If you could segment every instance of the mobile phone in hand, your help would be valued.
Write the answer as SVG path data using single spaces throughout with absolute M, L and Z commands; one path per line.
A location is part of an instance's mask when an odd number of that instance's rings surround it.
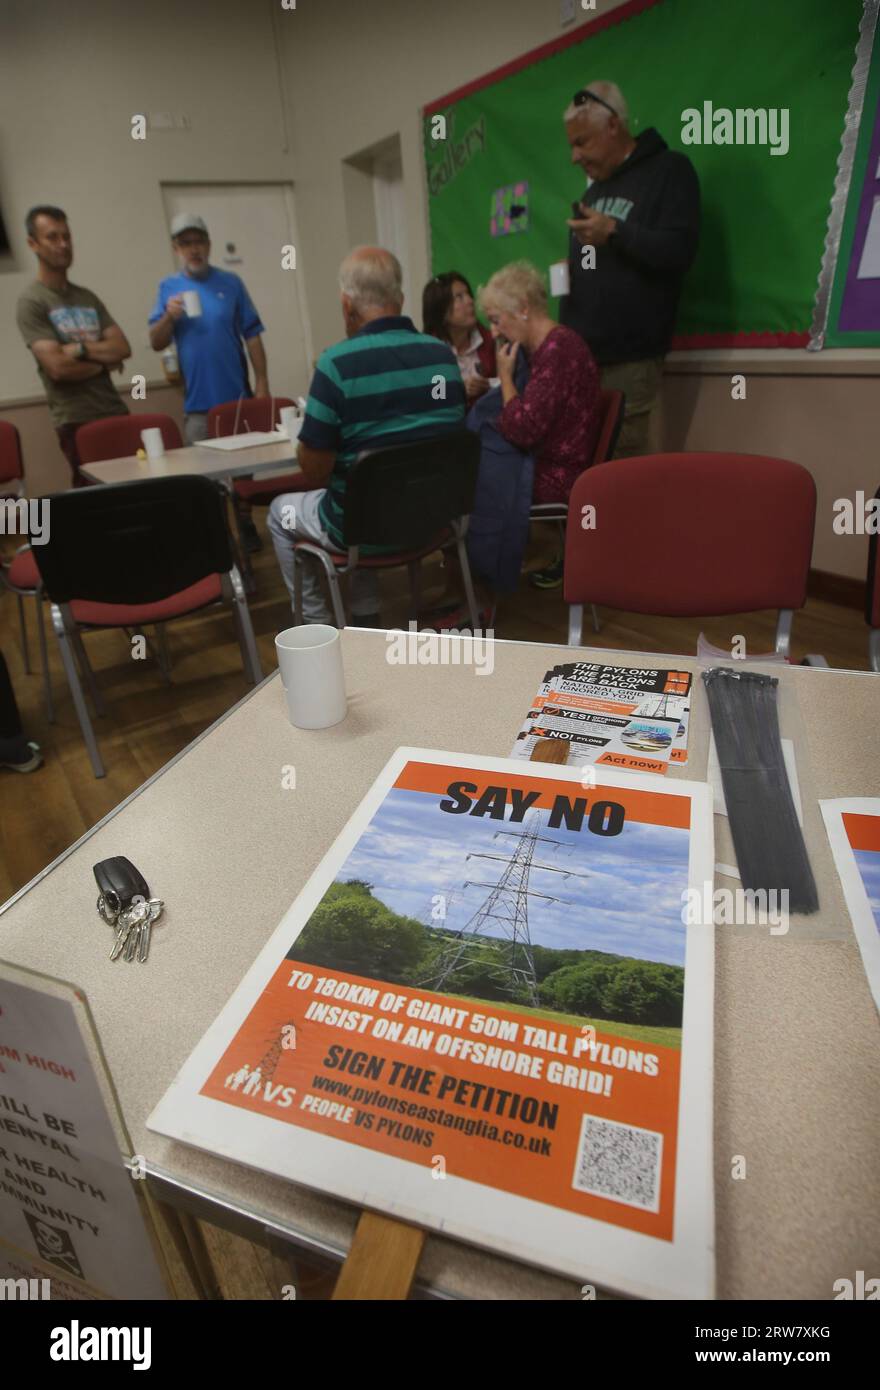
M 582 220 L 584 215 L 584 210 L 579 200 L 572 201 L 572 215 L 577 220 Z

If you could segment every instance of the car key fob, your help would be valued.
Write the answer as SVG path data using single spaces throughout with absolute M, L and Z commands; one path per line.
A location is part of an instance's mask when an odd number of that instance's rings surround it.
M 151 895 L 146 880 L 136 867 L 125 856 L 116 856 L 100 862 L 94 866 L 93 870 L 99 889 L 98 910 L 107 922 L 113 922 L 122 910 L 130 906 L 135 897 L 148 901 Z

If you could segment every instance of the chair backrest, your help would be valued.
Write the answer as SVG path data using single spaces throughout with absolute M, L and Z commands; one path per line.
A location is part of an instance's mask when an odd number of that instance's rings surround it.
M 803 467 L 787 460 L 753 455 L 716 453 L 677 453 L 623 459 L 589 468 L 577 478 L 571 493 L 566 534 L 564 595 L 568 604 L 595 603 L 632 612 L 660 615 L 705 616 L 770 609 L 796 609 L 805 603 L 815 518 L 816 488 L 810 473 Z
M 878 561 L 878 550 L 880 546 L 877 532 L 875 531 L 869 536 L 869 551 L 866 588 L 866 620 L 870 627 L 880 629 L 880 561 Z M 875 511 L 880 516 L 880 489 L 875 495 L 876 506 Z
M 600 394 L 601 422 L 591 460 L 591 466 L 611 460 L 615 449 L 623 420 L 625 404 L 625 394 L 619 390 L 609 390 L 602 388 Z
M 76 432 L 76 446 L 81 463 L 86 464 L 135 455 L 142 446 L 141 431 L 151 428 L 161 429 L 165 450 L 183 447 L 179 429 L 173 418 L 165 414 L 134 413 L 109 417 L 84 424 Z
M 208 575 L 229 572 L 233 563 L 226 518 L 224 495 L 218 483 L 199 476 L 177 476 L 103 485 L 55 494 L 49 498 L 48 541 L 32 548 L 50 600 L 61 603 L 77 600 L 125 604 L 156 602 L 191 586 Z
M 347 475 L 344 506 L 343 535 L 346 546 L 368 544 L 412 549 L 428 542 L 452 521 L 471 513 L 480 455 L 479 437 L 467 428 L 453 432 L 361 453 Z
M 270 431 L 279 424 L 281 409 L 296 404 L 288 398 L 254 397 L 219 404 L 209 409 L 207 422 L 208 438 L 212 439 L 244 432 L 248 429 L 255 431 Z
M 20 438 L 17 428 L 7 421 L 0 421 L 0 488 L 4 484 L 21 480 L 24 475 Z

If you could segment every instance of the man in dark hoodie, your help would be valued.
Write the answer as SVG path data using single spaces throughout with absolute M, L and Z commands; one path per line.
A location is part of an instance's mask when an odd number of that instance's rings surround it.
M 699 238 L 700 192 L 696 173 L 687 156 L 671 150 L 653 127 L 634 138 L 629 131 L 627 107 L 619 88 L 612 82 L 594 81 L 576 95 L 564 116 L 572 159 L 591 180 L 580 202 L 580 215 L 569 220 L 571 230 L 569 255 L 570 291 L 561 303 L 561 322 L 581 333 L 600 365 L 602 386 L 626 393 L 626 414 L 616 450 L 617 458 L 650 452 L 650 417 L 659 395 L 664 357 L 671 343 L 683 277 L 695 258 Z

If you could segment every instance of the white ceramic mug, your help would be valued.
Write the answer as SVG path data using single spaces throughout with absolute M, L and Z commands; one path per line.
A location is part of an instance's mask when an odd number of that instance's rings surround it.
M 283 631 L 276 636 L 275 643 L 282 683 L 285 691 L 290 722 L 299 729 L 316 729 L 331 727 L 345 719 L 347 708 L 340 630 L 325 624 L 304 624 Z
M 551 296 L 560 297 L 570 293 L 570 281 L 569 266 L 567 261 L 561 261 L 550 265 L 550 280 Z
M 202 308 L 199 294 L 197 290 L 187 290 L 183 292 L 183 299 L 185 311 L 188 317 L 197 317 L 202 315 Z
M 148 460 L 157 460 L 164 457 L 165 450 L 161 428 L 148 428 L 141 432 L 141 441 L 147 456 Z

